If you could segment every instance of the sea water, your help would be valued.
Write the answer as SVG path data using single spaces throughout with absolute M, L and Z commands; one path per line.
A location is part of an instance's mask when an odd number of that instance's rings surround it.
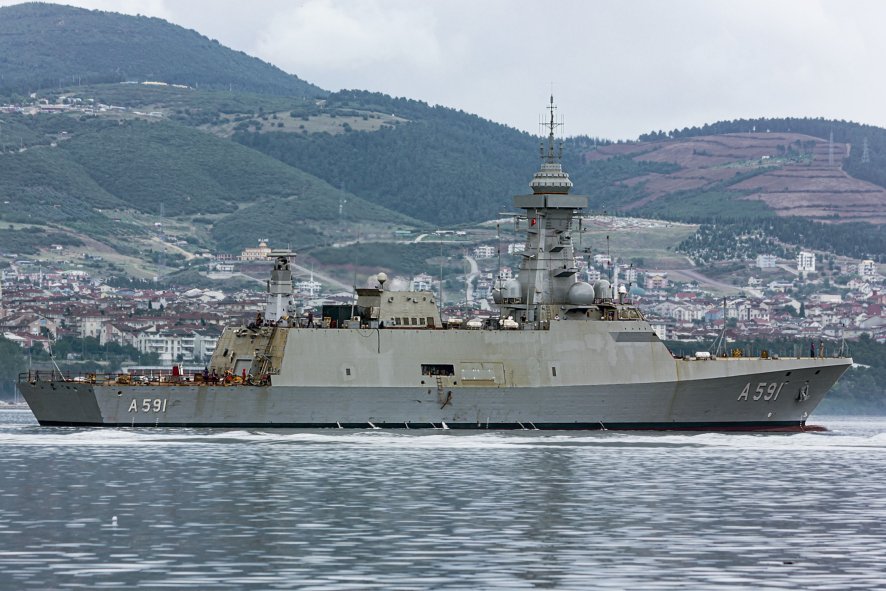
M 322 431 L 40 428 L 28 411 L 0 411 L 0 589 L 135 588 L 200 589 L 786 589 L 886 589 L 886 419 L 815 418 L 828 432 L 791 434 L 703 434 L 598 432 Z

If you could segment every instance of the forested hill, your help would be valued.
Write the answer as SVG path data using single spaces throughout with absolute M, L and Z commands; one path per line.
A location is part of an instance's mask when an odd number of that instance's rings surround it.
M 295 96 L 322 96 L 325 91 L 258 59 L 228 48 L 198 33 L 156 18 L 126 15 L 51 4 L 29 3 L 0 8 L 0 96 L 31 92 L 42 88 L 134 80 L 149 80 L 200 87 L 234 89 L 238 91 Z
M 537 166 L 537 138 L 509 127 L 454 109 L 430 106 L 422 102 L 362 91 L 344 91 L 330 95 L 322 111 L 303 115 L 307 127 L 328 116 L 338 120 L 343 132 L 295 133 L 268 128 L 246 127 L 234 135 L 235 140 L 324 179 L 334 186 L 344 186 L 349 191 L 377 204 L 435 224 L 474 222 L 494 217 L 504 209 L 510 208 L 510 196 L 528 191 L 528 183 Z M 355 131 L 353 118 L 378 117 L 382 114 L 396 114 L 395 125 L 383 125 L 372 131 Z

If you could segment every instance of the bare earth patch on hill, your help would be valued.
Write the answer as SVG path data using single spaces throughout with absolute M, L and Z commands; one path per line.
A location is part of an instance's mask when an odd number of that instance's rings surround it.
M 287 112 L 278 112 L 254 117 L 249 120 L 261 124 L 257 131 L 261 133 L 278 132 L 304 134 L 326 133 L 334 135 L 355 131 L 373 132 L 385 127 L 394 127 L 409 121 L 391 114 L 367 112 L 356 115 L 343 115 L 329 114 L 294 116 Z M 222 117 L 226 122 L 221 124 L 200 126 L 201 128 L 221 137 L 231 137 L 236 131 L 241 122 L 235 114 Z M 256 130 L 252 125 L 250 129 Z
M 828 221 L 886 223 L 886 189 L 850 176 L 842 168 L 842 161 L 849 153 L 851 145 L 834 142 L 832 149 L 827 139 L 794 133 L 748 133 L 706 136 L 677 140 L 608 145 L 584 155 L 586 161 L 603 160 L 615 157 L 630 157 L 636 160 L 676 163 L 682 169 L 670 174 L 650 174 L 623 180 L 620 184 L 637 189 L 639 197 L 625 206 L 627 210 L 635 209 L 675 193 L 715 190 L 734 193 L 734 198 L 763 202 L 779 216 L 804 216 Z

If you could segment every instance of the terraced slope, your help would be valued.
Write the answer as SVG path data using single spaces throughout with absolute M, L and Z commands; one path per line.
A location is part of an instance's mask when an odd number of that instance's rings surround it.
M 700 136 L 676 140 L 607 145 L 583 155 L 587 162 L 607 161 L 618 157 L 678 165 L 679 169 L 669 173 L 652 173 L 626 179 L 619 182 L 635 190 L 634 197 L 621 205 L 625 211 L 670 211 L 692 215 L 687 206 L 692 205 L 698 214 L 700 201 L 708 200 L 727 211 L 760 211 L 761 205 L 778 216 L 800 216 L 833 221 L 862 221 L 872 223 L 886 223 L 886 188 L 852 177 L 843 168 L 844 158 L 848 157 L 853 148 L 850 144 L 835 142 L 832 147 L 828 140 L 798 133 L 774 132 Z

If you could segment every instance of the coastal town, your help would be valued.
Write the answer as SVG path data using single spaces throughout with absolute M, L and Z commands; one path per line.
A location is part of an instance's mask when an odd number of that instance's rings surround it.
M 3 271 L 0 295 L 0 329 L 3 337 L 30 352 L 50 352 L 60 339 L 92 339 L 93 345 L 129 347 L 160 365 L 184 364 L 200 368 L 209 361 L 224 326 L 246 324 L 265 308 L 264 284 L 271 262 L 272 248 L 262 241 L 257 247 L 244 249 L 239 255 L 209 255 L 205 276 L 215 280 L 212 288 L 171 287 L 148 281 L 138 282 L 99 277 L 89 270 L 44 259 L 13 259 Z M 729 286 L 706 280 L 700 272 L 648 269 L 601 254 L 576 257 L 577 277 L 592 284 L 602 279 L 625 288 L 626 297 L 636 302 L 662 341 L 681 341 L 701 350 L 711 345 L 726 326 L 727 339 L 736 341 L 789 339 L 825 345 L 831 349 L 866 334 L 875 341 L 886 342 L 886 293 L 883 276 L 874 260 L 840 262 L 832 275 L 845 283 L 821 276 L 821 254 L 801 250 L 794 261 L 763 254 L 745 263 L 749 276 L 745 285 Z M 463 249 L 467 273 L 445 281 L 444 318 L 481 319 L 498 314 L 491 295 L 498 276 L 507 281 L 514 272 L 511 266 L 501 265 L 501 252 L 507 257 L 520 256 L 523 243 L 501 244 L 487 241 Z M 318 317 L 323 305 L 353 303 L 355 291 L 322 282 L 309 273 L 296 273 L 293 286 L 300 313 Z M 429 271 L 413 275 L 391 277 L 391 288 L 441 292 L 440 279 Z M 226 278 L 252 277 L 254 287 L 226 288 Z M 67 363 L 86 361 L 86 353 L 67 352 Z M 772 279 L 788 275 L 794 279 Z

